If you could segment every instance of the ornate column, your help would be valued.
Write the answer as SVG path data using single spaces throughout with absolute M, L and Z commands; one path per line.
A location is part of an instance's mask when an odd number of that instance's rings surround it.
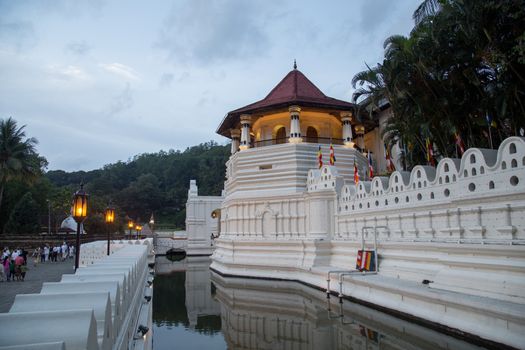
M 351 122 L 352 118 L 352 112 L 341 112 L 340 114 L 343 127 L 342 130 L 343 145 L 348 148 L 353 148 L 354 144 L 353 139 Z
M 244 114 L 240 116 L 241 130 L 241 137 L 240 144 L 239 148 L 241 151 L 250 148 L 250 134 L 251 116 L 248 114 Z
M 231 154 L 233 154 L 237 152 L 239 148 L 240 140 L 240 130 L 236 129 L 231 129 L 231 135 L 232 139 L 231 146 Z
M 356 127 L 355 125 L 356 138 L 356 142 L 358 147 L 362 150 L 366 149 L 365 148 L 364 136 L 365 132 L 365 127 L 362 125 L 357 125 Z
M 301 132 L 300 125 L 300 118 L 299 120 L 301 110 L 299 106 L 289 106 L 290 118 L 290 133 L 289 142 L 292 143 L 298 143 L 302 142 Z

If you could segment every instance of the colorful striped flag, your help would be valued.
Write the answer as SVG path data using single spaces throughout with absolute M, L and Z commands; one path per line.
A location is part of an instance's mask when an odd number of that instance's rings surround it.
M 368 159 L 369 175 L 369 179 L 372 179 L 374 175 L 374 172 L 373 167 L 371 154 L 369 150 L 368 151 L 367 157 Z
M 497 128 L 497 124 L 495 120 L 493 120 L 492 116 L 490 116 L 487 112 L 486 116 L 486 120 L 489 127 Z
M 392 161 L 390 151 L 390 147 L 385 144 L 384 143 L 385 150 L 385 154 L 387 170 L 388 172 L 392 172 L 396 169 L 395 168 Z
M 360 334 L 365 337 L 377 343 L 379 340 L 379 333 L 373 330 L 362 325 L 359 325 Z
M 375 271 L 375 252 L 372 250 L 358 250 L 357 255 L 356 265 L 356 269 L 360 271 Z
M 330 165 L 335 165 L 336 160 L 335 155 L 334 149 L 332 144 L 330 144 Z
M 358 185 L 359 181 L 359 175 L 357 166 L 355 160 L 354 162 L 354 182 L 356 186 Z
M 426 140 L 426 151 L 427 161 L 428 165 L 435 166 L 435 162 L 434 155 L 433 146 L 431 141 L 429 137 L 427 137 Z
M 318 153 L 317 157 L 318 155 L 318 161 L 319 169 L 323 166 L 322 155 L 321 146 L 319 145 Z
M 455 142 L 459 150 L 459 154 L 461 157 L 465 151 L 465 145 L 458 131 L 457 133 L 456 131 L 455 136 Z

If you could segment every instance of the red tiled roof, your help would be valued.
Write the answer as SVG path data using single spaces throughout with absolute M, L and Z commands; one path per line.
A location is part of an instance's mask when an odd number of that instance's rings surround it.
M 229 137 L 229 129 L 233 127 L 238 121 L 241 114 L 249 113 L 262 112 L 273 109 L 281 108 L 293 105 L 298 105 L 302 107 L 313 107 L 334 109 L 347 110 L 354 110 L 354 104 L 333 98 L 327 96 L 308 79 L 303 73 L 296 69 L 294 69 L 287 74 L 270 92 L 264 99 L 232 111 L 228 113 L 217 130 L 217 133 Z

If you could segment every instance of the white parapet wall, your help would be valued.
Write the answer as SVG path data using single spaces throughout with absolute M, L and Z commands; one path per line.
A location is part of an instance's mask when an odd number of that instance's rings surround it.
M 447 328 L 453 328 L 494 342 L 521 348 L 525 342 L 525 216 L 525 138 L 511 137 L 502 142 L 498 150 L 470 149 L 459 159 L 442 159 L 436 167 L 417 166 L 410 172 L 395 172 L 388 178 L 377 177 L 369 181 L 360 181 L 357 186 L 348 177 L 347 164 L 310 169 L 305 177 L 297 171 L 296 182 L 304 181 L 304 191 L 298 184 L 287 190 L 277 186 L 278 181 L 268 182 L 267 168 L 256 169 L 260 156 L 255 149 L 249 153 L 241 152 L 243 168 L 232 168 L 222 209 L 221 235 L 212 258 L 212 269 L 224 275 L 229 275 L 296 280 L 325 290 L 329 279 L 334 291 L 350 297 Z M 341 285 L 337 272 L 327 276 L 330 270 L 355 270 L 357 253 L 363 243 L 370 250 L 376 237 L 379 272 L 375 275 L 359 276 L 355 274 L 343 277 Z M 257 177 L 262 179 L 264 189 L 257 191 Z M 244 180 L 250 166 L 250 188 Z M 234 174 L 242 170 L 245 174 L 236 179 Z M 286 176 L 286 183 L 293 184 L 294 180 Z M 240 163 L 235 159 L 231 158 L 230 165 Z M 287 173 L 293 174 L 288 163 Z
M 82 265 L 73 275 L 63 275 L 60 283 L 44 283 L 39 294 L 17 295 L 9 313 L 0 314 L 0 349 L 59 349 L 114 350 L 133 349 L 148 350 L 152 348 L 152 330 L 143 335 L 136 331 L 141 324 L 151 329 L 152 297 L 151 289 L 152 273 L 148 265 L 153 262 L 152 239 L 114 242 L 111 245 L 111 255 L 107 256 L 107 241 L 98 241 L 82 245 L 80 258 Z

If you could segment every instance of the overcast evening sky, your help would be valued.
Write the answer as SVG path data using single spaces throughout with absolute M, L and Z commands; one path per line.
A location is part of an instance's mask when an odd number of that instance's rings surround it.
M 354 74 L 382 60 L 384 39 L 393 34 L 407 35 L 413 26 L 412 13 L 422 0 L 260 1 L 237 0 L 233 1 L 182 0 L 164 1 L 92 0 L 52 0 L 46 1 L 0 0 L 0 118 L 12 117 L 21 125 L 26 124 L 26 134 L 39 140 L 37 151 L 49 160 L 49 170 L 92 170 L 120 160 L 125 161 L 137 154 L 181 149 L 211 140 L 224 144 L 227 140 L 214 132 L 227 112 L 263 98 L 292 68 L 293 60 L 297 59 L 298 68 L 328 96 L 349 101 L 352 93 L 351 80 Z

